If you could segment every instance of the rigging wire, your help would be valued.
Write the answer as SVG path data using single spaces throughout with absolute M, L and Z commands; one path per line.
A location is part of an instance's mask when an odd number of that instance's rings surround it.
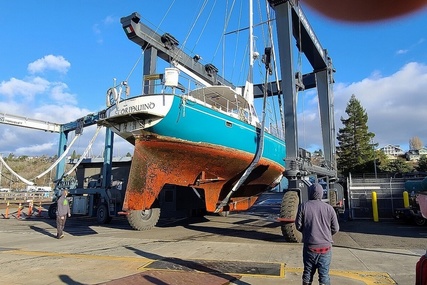
M 199 13 L 196 18 L 193 22 L 193 26 L 191 27 L 189 33 L 188 31 L 187 36 L 184 40 L 184 42 L 181 46 L 182 49 L 184 49 L 188 39 L 201 15 L 207 4 L 207 0 L 205 0 L 205 1 L 199 11 Z M 192 50 L 190 50 L 193 54 L 195 48 L 199 42 L 201 37 L 202 36 L 208 22 L 211 17 L 213 11 L 215 7 L 216 1 L 215 1 L 209 13 L 209 15 L 203 26 L 202 30 L 199 34 L 199 36 L 196 41 Z
M 276 85 L 278 93 L 277 97 L 278 99 L 279 110 L 281 123 L 281 135 L 284 139 L 285 125 L 285 119 L 283 111 L 283 106 L 282 99 L 283 93 L 281 96 L 281 86 L 279 81 L 279 77 L 278 70 L 276 62 L 277 62 L 276 57 L 274 39 L 273 34 L 272 21 L 271 12 L 270 14 L 271 9 L 268 0 L 265 1 L 266 5 L 266 10 L 268 25 L 267 24 L 271 47 L 271 53 L 274 73 L 275 75 Z
M 98 135 L 100 130 L 103 127 L 99 125 L 98 125 L 95 133 L 88 145 L 86 149 L 83 153 L 80 158 L 77 162 L 68 172 L 63 175 L 63 177 L 65 177 L 72 173 L 78 166 L 82 161 L 85 157 L 86 159 L 87 154 L 91 148 L 95 140 Z
M 145 51 L 149 46 L 146 46 L 141 52 L 141 53 L 131 70 L 125 80 L 125 81 L 129 81 L 129 79 L 138 65 L 141 60 L 143 55 Z M 161 20 L 159 25 L 157 25 L 155 31 L 154 29 L 154 33 L 158 33 L 157 32 L 160 28 L 161 24 L 163 23 L 173 6 L 176 0 L 173 0 L 171 4 L 169 6 L 166 12 Z
M 231 74 L 230 78 L 232 79 L 234 75 L 234 72 L 236 68 L 236 63 L 237 59 L 238 49 L 240 37 L 240 30 L 236 30 L 238 31 L 235 31 L 236 35 L 236 40 L 234 52 L 233 61 L 232 67 Z M 242 17 L 243 7 L 243 1 L 239 2 L 241 3 L 239 11 L 239 15 L 238 20 L 237 27 L 240 27 Z M 242 73 L 239 72 L 239 77 L 237 81 L 240 82 L 241 77 Z M 225 58 L 225 51 L 223 54 L 223 58 Z M 230 33 L 227 33 L 223 35 L 226 35 Z M 248 62 L 246 61 L 241 61 L 244 62 Z M 243 53 L 246 54 L 246 53 L 247 52 Z
M 224 22 L 223 32 L 221 33 L 220 40 L 219 40 L 216 48 L 213 54 L 212 61 L 211 61 L 212 63 L 217 54 L 222 41 L 224 40 L 224 37 L 227 26 L 228 28 L 229 23 L 235 3 L 235 0 L 233 0 L 233 2 L 229 13 L 226 17 L 225 24 Z
M 34 179 L 38 179 L 42 177 L 52 170 L 61 160 L 65 158 L 65 157 L 68 153 L 71 148 L 71 147 L 77 139 L 78 138 L 80 137 L 81 133 L 80 134 L 76 134 L 75 136 L 69 145 L 65 150 L 64 152 L 51 166 L 44 172 L 35 177 Z

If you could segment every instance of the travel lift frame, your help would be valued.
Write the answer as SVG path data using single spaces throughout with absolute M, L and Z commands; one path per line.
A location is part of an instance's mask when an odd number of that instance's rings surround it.
M 113 150 L 114 134 L 107 126 L 106 130 L 104 148 L 104 159 L 101 177 L 101 185 L 98 185 L 94 188 L 77 188 L 76 185 L 70 185 L 65 181 L 62 180 L 65 172 L 65 160 L 62 160 L 58 165 L 56 173 L 57 190 L 68 189 L 69 196 L 73 197 L 72 214 L 79 214 L 91 216 L 96 216 L 98 223 L 104 224 L 110 222 L 113 216 L 116 216 L 121 210 L 121 205 L 107 192 L 110 188 L 111 182 L 113 155 Z M 84 128 L 95 124 L 105 113 L 105 109 L 95 114 L 89 114 L 75 121 L 61 125 L 61 129 L 58 152 L 58 158 L 62 155 L 66 149 L 66 145 L 69 132 L 74 130 L 76 135 L 81 134 Z M 49 207 L 49 217 L 56 218 L 56 202 Z
M 276 12 L 276 20 L 281 71 L 281 78 L 287 79 L 280 82 L 281 88 L 279 93 L 276 82 L 270 84 L 269 96 L 283 96 L 285 120 L 286 162 L 287 169 L 285 175 L 289 182 L 289 188 L 283 199 L 280 219 L 283 223 L 282 231 L 286 239 L 298 242 L 300 238 L 294 227 L 294 221 L 298 204 L 308 199 L 308 186 L 312 184 L 307 177 L 314 175 L 316 180 L 320 179 L 325 180 L 327 187 L 327 198 L 324 200 L 329 202 L 337 209 L 343 209 L 343 189 L 341 185 L 335 183 L 337 176 L 335 159 L 333 95 L 332 91 L 333 75 L 334 71 L 330 57 L 320 43 L 302 11 L 294 2 L 285 0 L 277 1 L 269 0 L 270 4 Z M 183 72 L 191 74 L 196 80 L 205 85 L 227 85 L 234 89 L 234 85 L 217 74 L 218 69 L 212 64 L 203 65 L 198 60 L 198 56 L 191 57 L 177 47 L 179 43 L 173 36 L 167 33 L 161 35 L 140 22 L 141 16 L 136 12 L 121 19 L 122 26 L 129 39 L 141 47 L 144 52 L 144 65 L 143 69 L 144 81 L 143 88 L 144 94 L 154 93 L 154 80 L 162 79 L 162 74 L 156 74 L 156 66 L 158 57 L 171 64 Z M 316 87 L 318 92 L 323 144 L 326 167 L 311 165 L 309 152 L 298 148 L 296 100 L 299 89 L 303 90 Z M 293 67 L 292 36 L 296 39 L 299 50 L 304 53 L 313 68 L 313 72 L 300 76 L 295 73 Z M 256 99 L 263 96 L 263 88 L 260 84 L 255 86 L 254 94 Z
M 91 216 L 96 216 L 99 223 L 106 223 L 110 221 L 112 216 L 117 214 L 117 207 L 114 200 L 108 195 L 107 191 L 111 183 L 112 163 L 113 145 L 114 133 L 108 128 L 106 128 L 105 144 L 104 151 L 104 161 L 102 171 L 102 178 L 101 185 L 97 185 L 97 188 L 76 188 L 65 181 L 62 181 L 65 170 L 65 159 L 61 160 L 57 166 L 55 178 L 56 185 L 55 190 L 61 190 L 67 188 L 69 191 L 69 196 L 73 197 L 74 202 L 72 209 L 72 214 L 83 214 Z M 96 124 L 99 119 L 103 114 L 103 111 L 96 114 L 89 114 L 75 121 L 64 124 L 60 124 L 8 114 L 0 114 L 0 123 L 55 133 L 59 133 L 58 157 L 61 157 L 67 147 L 68 134 L 73 130 L 77 136 L 82 133 L 84 127 Z M 56 218 L 56 202 L 50 205 L 48 213 L 51 218 Z M 84 197 L 83 199 L 76 197 Z
M 269 0 L 270 6 L 275 10 L 281 73 L 282 80 L 280 84 L 284 103 L 286 154 L 286 167 L 285 176 L 289 182 L 288 189 L 285 193 L 282 202 L 280 217 L 282 224 L 282 233 L 287 241 L 301 241 L 302 237 L 301 233 L 297 231 L 294 223 L 296 215 L 298 204 L 308 200 L 308 188 L 311 184 L 308 176 L 315 176 L 315 180 L 326 179 L 326 195 L 323 200 L 330 203 L 336 209 L 337 213 L 344 211 L 344 191 L 342 186 L 337 183 L 337 173 L 335 151 L 335 134 L 334 111 L 332 85 L 334 68 L 331 59 L 328 55 L 327 50 L 323 48 L 304 14 L 298 4 L 293 0 Z M 325 167 L 311 165 L 309 153 L 298 147 L 297 111 L 296 106 L 298 91 L 317 87 L 323 144 L 324 149 Z M 313 69 L 312 73 L 302 75 L 294 72 L 292 37 L 296 40 L 296 46 L 306 57 Z M 279 95 L 276 84 L 273 93 Z

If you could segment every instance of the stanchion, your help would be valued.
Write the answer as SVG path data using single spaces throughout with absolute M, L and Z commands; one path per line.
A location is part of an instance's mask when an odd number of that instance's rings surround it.
M 410 207 L 409 200 L 409 195 L 407 191 L 405 191 L 404 190 L 403 195 L 404 208 L 408 208 Z
M 379 220 L 378 211 L 377 194 L 374 190 L 372 193 L 372 202 L 373 216 L 374 222 L 378 222 Z

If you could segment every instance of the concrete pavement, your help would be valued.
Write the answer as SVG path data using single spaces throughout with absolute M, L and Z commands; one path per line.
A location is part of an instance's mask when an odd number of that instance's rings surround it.
M 302 264 L 301 251 L 302 244 L 284 243 L 278 224 L 259 216 L 248 214 L 235 214 L 228 217 L 208 216 L 204 219 L 182 220 L 163 220 L 157 228 L 142 232 L 131 230 L 125 218 L 115 218 L 110 225 L 99 226 L 94 219 L 73 217 L 67 222 L 65 239 L 55 240 L 55 223 L 43 214 L 42 218 L 19 219 L 0 219 L 0 284 L 118 284 L 131 276 L 138 276 L 150 284 L 182 284 L 183 278 L 198 274 L 193 284 L 227 284 L 215 277 L 220 273 L 224 277 L 237 276 L 241 279 L 229 283 L 236 285 L 252 285 L 301 284 Z M 425 251 L 427 237 L 427 229 L 385 221 L 376 224 L 369 221 L 341 222 L 342 231 L 336 235 L 331 268 L 331 284 L 415 284 L 415 263 Z

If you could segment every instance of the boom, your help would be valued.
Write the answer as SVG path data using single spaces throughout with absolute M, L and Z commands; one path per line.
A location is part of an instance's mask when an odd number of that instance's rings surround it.
M 41 130 L 58 133 L 61 131 L 61 125 L 59 124 L 53 123 L 51 122 L 34 119 L 32 119 L 15 115 L 7 114 L 0 114 L 0 123 L 23 127 L 33 129 Z

